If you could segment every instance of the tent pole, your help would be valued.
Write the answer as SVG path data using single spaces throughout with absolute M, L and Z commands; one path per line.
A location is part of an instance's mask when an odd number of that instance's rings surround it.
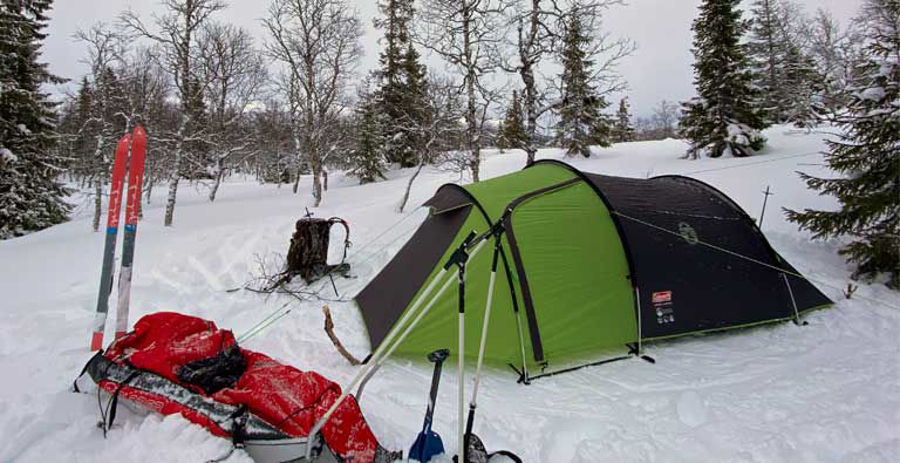
M 524 340 L 522 327 L 521 316 L 520 312 L 516 312 L 516 322 L 521 354 L 522 358 L 522 382 L 527 385 L 529 382 L 529 377 L 527 369 L 527 365 Z
M 389 345 L 387 353 L 383 355 L 374 355 L 369 361 L 370 368 L 366 371 L 365 375 L 359 383 L 356 394 L 357 400 L 361 397 L 365 386 L 370 379 L 380 368 L 409 333 L 418 323 L 423 316 L 430 310 L 433 305 L 443 294 L 450 286 L 453 280 L 452 276 L 447 278 L 445 283 L 424 308 L 403 331 L 400 335 L 399 339 L 395 342 L 393 337 L 389 340 L 382 341 L 382 346 Z M 351 390 L 355 385 L 355 383 L 351 383 Z
M 642 353 L 642 334 L 641 309 L 641 305 L 639 287 L 635 284 L 635 298 L 637 310 L 637 356 L 640 356 Z
M 792 289 L 785 273 L 781 273 L 784 282 L 788 290 L 789 294 L 792 304 L 794 312 L 794 323 L 800 326 L 800 318 L 799 313 L 795 299 L 793 294 Z
M 412 330 L 429 311 L 453 282 L 453 278 L 447 278 L 447 280 L 429 302 L 403 331 L 394 343 L 393 341 L 394 331 L 389 334 L 392 338 L 383 340 L 381 344 L 376 350 L 369 362 L 363 367 L 339 397 L 315 424 L 309 433 L 310 436 L 315 436 L 322 428 L 338 407 L 349 394 L 351 390 L 357 386 L 363 378 L 375 374 L 370 370 L 377 370 L 404 340 Z M 474 248 L 468 257 L 474 257 L 483 247 L 485 241 L 481 240 Z M 460 248 L 463 249 L 468 245 L 475 232 L 473 231 Z M 402 319 L 401 323 L 406 320 L 415 307 L 412 307 Z M 306 451 L 306 459 L 310 458 L 312 449 L 309 445 Z M 439 275 L 443 275 L 450 265 L 446 265 Z M 400 322 L 396 325 L 399 329 Z
M 379 347 L 369 360 L 368 364 L 375 365 L 379 359 L 379 351 L 382 346 L 389 345 L 409 319 L 418 309 L 422 302 L 426 300 L 434 288 L 447 272 L 443 267 L 439 272 L 426 287 L 422 293 L 389 332 Z M 361 397 L 364 386 L 370 377 L 377 371 L 377 367 L 369 369 L 367 375 L 362 381 L 356 394 L 357 400 Z

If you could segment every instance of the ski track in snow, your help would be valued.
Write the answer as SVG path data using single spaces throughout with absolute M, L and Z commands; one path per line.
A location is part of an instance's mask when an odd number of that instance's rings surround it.
M 781 207 L 835 207 L 832 199 L 809 192 L 794 171 L 822 174 L 822 135 L 776 127 L 765 132 L 770 143 L 761 157 L 679 160 L 685 145 L 675 140 L 621 144 L 595 150 L 593 158 L 566 160 L 589 172 L 639 177 L 686 172 L 725 191 L 753 217 L 758 216 L 765 187 L 772 187 L 763 228 L 772 245 L 804 275 L 833 287 L 819 287 L 837 303 L 833 309 L 810 313 L 807 327 L 784 323 L 727 333 L 683 338 L 644 345 L 657 364 L 631 359 L 519 385 L 507 370 L 488 371 L 481 390 L 475 429 L 490 450 L 510 449 L 529 462 L 776 461 L 815 462 L 900 462 L 900 311 L 859 297 L 846 301 L 839 292 L 849 281 L 850 269 L 836 253 L 841 242 L 815 242 L 783 218 Z M 122 409 L 106 440 L 100 431 L 96 396 L 70 393 L 71 383 L 89 357 L 88 346 L 99 281 L 103 234 L 91 232 L 87 207 L 79 218 L 48 230 L 0 243 L 0 366 L 4 371 L 0 399 L 0 462 L 75 461 L 196 462 L 221 457 L 230 444 L 177 417 L 143 416 Z M 286 252 L 294 222 L 309 204 L 309 179 L 303 180 L 299 197 L 284 187 L 235 180 L 222 185 L 217 201 L 210 205 L 202 188 L 181 187 L 174 228 L 161 227 L 165 189 L 159 187 L 138 229 L 130 322 L 155 311 L 172 310 L 209 318 L 240 335 L 291 299 L 287 296 L 225 291 L 245 284 L 258 269 L 258 258 L 274 262 Z M 353 280 L 335 280 L 345 299 L 363 287 L 402 245 L 423 216 L 422 209 L 372 245 L 363 246 L 401 218 L 395 207 L 412 169 L 389 172 L 387 181 L 357 187 L 355 179 L 333 172 L 323 205 L 314 211 L 317 217 L 342 216 L 351 223 Z M 406 451 L 420 429 L 432 369 L 427 363 L 395 358 L 369 384 L 360 404 L 383 445 Z M 344 385 L 356 371 L 334 349 L 324 333 L 320 302 L 290 303 L 291 312 L 244 344 L 302 369 L 313 369 Z M 445 367 L 433 425 L 450 451 L 456 443 L 456 362 Z M 364 325 L 353 302 L 331 302 L 337 334 L 352 353 L 362 358 L 369 350 Z M 518 170 L 524 163 L 524 153 L 487 151 L 482 170 L 486 178 Z M 413 187 L 409 211 L 428 198 L 440 184 L 457 180 L 454 175 L 426 169 Z M 900 305 L 898 295 L 879 285 L 860 284 L 856 294 Z M 248 455 L 237 451 L 228 462 L 250 462 Z M 560 150 L 542 150 L 538 157 L 560 158 Z M 343 235 L 332 239 L 332 255 L 340 251 Z M 111 333 L 115 310 L 112 306 L 107 333 Z M 329 283 L 321 294 L 333 297 Z

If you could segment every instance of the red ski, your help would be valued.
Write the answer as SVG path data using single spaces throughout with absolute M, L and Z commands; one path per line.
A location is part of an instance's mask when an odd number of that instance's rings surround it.
M 125 228 L 121 269 L 119 276 L 117 314 L 115 340 L 126 334 L 128 326 L 128 318 L 134 251 L 142 188 L 142 181 L 144 166 L 146 142 L 146 132 L 138 124 L 133 132 L 133 136 L 129 166 L 127 200 L 125 211 Z
M 122 195 L 128 151 L 131 143 L 131 135 L 125 135 L 119 140 L 116 150 L 113 166 L 109 197 L 109 203 L 108 218 L 98 301 L 90 347 L 92 351 L 99 350 L 102 345 L 104 329 L 108 311 L 108 300 L 112 287 L 114 258 L 122 199 Z

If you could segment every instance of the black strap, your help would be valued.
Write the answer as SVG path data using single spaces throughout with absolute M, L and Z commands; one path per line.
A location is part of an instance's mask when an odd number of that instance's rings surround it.
M 135 378 L 144 373 L 140 370 L 135 370 L 123 381 L 118 384 L 118 386 L 112 395 L 110 405 L 108 408 L 108 423 L 104 429 L 104 436 L 106 435 L 106 431 L 112 427 L 116 416 L 119 394 L 122 389 L 131 381 Z
M 500 450 L 488 454 L 489 461 L 493 456 L 498 455 L 504 456 L 512 460 L 516 463 L 522 463 L 522 459 L 513 453 L 509 451 L 505 450 Z
M 234 412 L 228 417 L 234 421 L 231 430 L 233 448 L 244 448 L 244 444 L 246 439 L 246 424 L 248 417 L 248 408 L 246 404 L 240 404 Z

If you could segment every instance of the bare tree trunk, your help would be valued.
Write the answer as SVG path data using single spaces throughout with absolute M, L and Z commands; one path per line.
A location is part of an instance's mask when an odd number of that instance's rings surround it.
M 182 160 L 184 144 L 184 132 L 186 125 L 186 118 L 183 118 L 181 125 L 177 134 L 176 146 L 174 152 L 174 160 L 170 177 L 164 220 L 164 226 L 171 226 L 173 222 L 174 209 L 175 207 Z
M 402 213 L 408 201 L 412 185 L 415 180 L 422 170 L 425 165 L 425 157 L 423 156 L 416 170 L 409 180 L 406 187 L 399 206 L 399 212 Z
M 470 153 L 469 165 L 473 176 L 473 182 L 479 182 L 480 160 L 480 139 L 479 130 L 477 122 L 477 113 L 475 101 L 476 95 L 475 82 L 476 78 L 472 54 L 473 53 L 470 41 L 470 33 L 471 21 L 467 19 L 463 24 L 464 32 L 463 31 L 465 63 L 467 68 L 466 84 L 467 100 L 467 112 L 466 116 L 467 124 L 467 137 Z M 468 12 L 463 13 L 468 19 Z M 468 4 L 463 8 L 469 8 Z
M 322 170 L 322 174 L 323 188 L 326 193 L 328 190 L 328 173 L 327 169 L 323 168 Z
M 169 185 L 166 206 L 164 221 L 164 226 L 171 226 L 173 222 L 174 209 L 175 207 L 179 180 L 180 156 L 176 156 L 173 168 L 175 169 L 171 175 L 169 181 Z
M 99 231 L 101 218 L 102 214 L 102 189 L 103 183 L 102 178 L 98 175 L 95 181 L 95 199 L 94 204 L 93 231 Z
M 215 182 L 210 192 L 209 197 L 210 202 L 215 202 L 216 194 L 221 184 L 222 180 L 224 176 L 224 171 L 221 158 L 216 161 L 216 171 Z
M 145 201 L 147 204 L 151 204 L 152 192 L 155 182 L 155 176 L 148 174 L 147 177 Z
M 96 137 L 96 143 L 94 155 L 94 159 L 101 160 L 101 169 L 97 172 L 95 172 L 95 208 L 93 220 L 93 229 L 95 232 L 99 230 L 102 212 L 102 194 L 103 178 L 106 173 L 107 158 L 103 154 L 103 138 L 102 131 L 97 133 Z
M 296 122 L 294 122 L 295 131 L 294 136 L 294 144 L 296 160 L 296 175 L 293 186 L 293 193 L 296 194 L 298 193 L 300 179 L 301 177 L 301 169 L 303 157 L 301 150 L 301 145 L 299 135 L 296 131 Z
M 535 78 L 532 67 L 530 63 L 523 66 L 521 71 L 521 75 L 524 85 L 525 121 L 526 142 L 524 147 L 527 157 L 527 165 L 532 164 L 535 160 L 537 148 L 535 142 L 537 123 L 536 98 Z
M 320 205 L 322 198 L 322 184 L 321 180 L 322 174 L 322 166 L 319 154 L 314 146 L 311 151 L 310 160 L 313 181 L 312 190 L 314 201 L 313 207 L 317 207 Z

